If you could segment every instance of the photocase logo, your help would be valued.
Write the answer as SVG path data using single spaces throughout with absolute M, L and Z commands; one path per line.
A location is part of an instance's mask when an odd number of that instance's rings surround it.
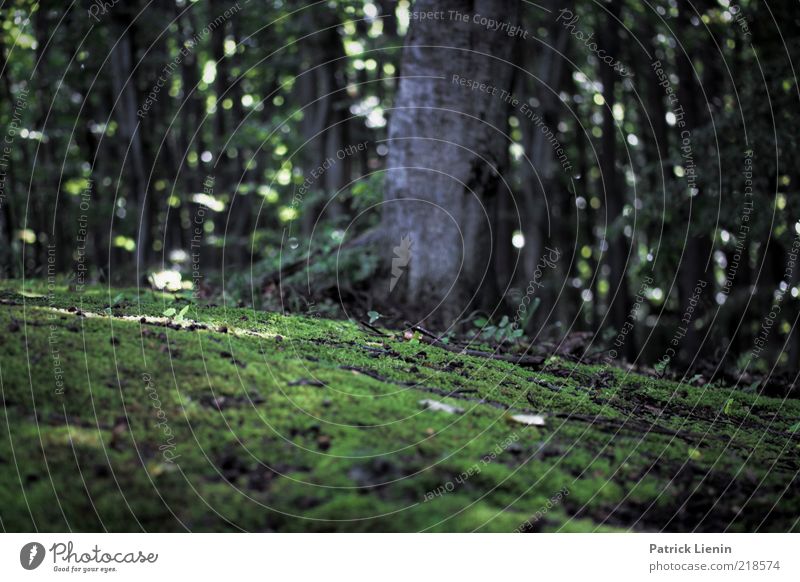
M 20 552 L 20 562 L 23 568 L 27 570 L 33 570 L 40 566 L 45 557 L 45 549 L 43 545 L 37 542 L 30 542 L 23 546 Z
M 391 294 L 398 281 L 403 274 L 411 259 L 411 251 L 412 243 L 410 235 L 408 234 L 401 238 L 400 244 L 392 249 L 395 256 L 392 258 L 392 268 L 389 290 Z

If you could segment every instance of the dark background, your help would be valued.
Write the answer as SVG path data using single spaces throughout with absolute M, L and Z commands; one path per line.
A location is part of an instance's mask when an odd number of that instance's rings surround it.
M 789 268 L 800 229 L 797 123 L 798 4 L 758 1 L 598 2 L 405 1 L 275 2 L 180 1 L 75 3 L 12 0 L 0 7 L 0 125 L 3 129 L 0 267 L 4 278 L 50 278 L 79 292 L 83 283 L 164 286 L 193 299 L 362 319 L 372 310 L 386 326 L 420 320 L 434 329 L 517 351 L 544 344 L 586 358 L 612 353 L 616 360 L 652 365 L 662 374 L 711 369 L 711 376 L 791 372 L 799 367 L 798 267 Z M 414 14 L 449 10 L 486 15 L 509 26 L 493 31 L 479 21 L 416 19 Z M 496 95 L 452 82 L 454 75 L 498 88 Z M 535 275 L 547 248 L 559 249 L 559 259 Z M 393 259 L 399 259 L 399 282 L 390 288 Z M 396 250 L 409 235 L 408 261 Z

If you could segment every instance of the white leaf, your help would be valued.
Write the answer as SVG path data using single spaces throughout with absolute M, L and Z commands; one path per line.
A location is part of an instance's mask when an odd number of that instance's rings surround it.
M 422 407 L 430 410 L 439 411 L 445 412 L 451 414 L 460 414 L 465 411 L 462 409 L 445 403 L 430 399 L 420 400 L 419 403 Z
M 510 420 L 522 424 L 532 426 L 545 426 L 545 419 L 542 415 L 524 414 L 510 416 Z

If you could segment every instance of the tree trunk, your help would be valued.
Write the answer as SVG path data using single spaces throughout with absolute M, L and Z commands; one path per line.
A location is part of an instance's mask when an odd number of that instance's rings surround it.
M 685 159 L 682 163 L 686 168 L 687 195 L 680 197 L 680 208 L 686 210 L 679 215 L 684 219 L 687 236 L 682 258 L 678 273 L 678 287 L 680 303 L 679 315 L 686 309 L 699 281 L 713 284 L 710 271 L 710 261 L 713 250 L 707 218 L 703 213 L 706 195 L 702 191 L 700 178 L 696 179 L 696 192 L 691 191 L 689 162 Z M 683 146 L 695 162 L 703 153 L 697 150 L 695 145 L 700 143 L 694 135 L 701 122 L 703 104 L 698 102 L 699 88 L 692 62 L 691 49 L 686 48 L 688 55 L 680 50 L 676 56 L 679 82 L 678 93 L 679 101 L 685 112 L 685 130 L 689 132 L 689 142 Z M 709 299 L 707 295 L 701 299 L 695 308 L 694 316 L 687 330 L 680 355 L 680 359 L 685 365 L 696 364 L 700 355 L 701 341 L 696 325 L 704 316 L 705 304 Z M 688 33 L 692 28 L 688 6 L 680 5 L 678 20 L 684 33 Z M 705 69 L 711 67 L 713 62 L 706 62 Z M 705 293 L 714 294 L 710 286 Z M 683 46 L 690 46 L 684 39 Z
M 600 164 L 604 193 L 607 203 L 605 238 L 608 245 L 608 260 L 610 268 L 609 283 L 609 301 L 606 319 L 618 333 L 626 324 L 631 304 L 630 294 L 627 286 L 626 269 L 629 253 L 628 244 L 621 230 L 621 222 L 625 200 L 625 190 L 620 181 L 617 169 L 617 128 L 613 115 L 613 111 L 617 73 L 613 68 L 601 62 L 599 64 L 604 96 L 602 149 L 600 157 Z M 609 13 L 605 21 L 601 36 L 601 45 L 606 48 L 607 53 L 614 55 L 619 54 L 618 24 L 615 17 L 619 17 L 619 6 L 612 4 L 607 5 Z M 631 362 L 636 356 L 636 342 L 632 329 L 626 341 L 623 354 Z
M 508 36 L 471 23 L 474 14 L 513 24 L 518 23 L 518 10 L 499 0 L 421 0 L 414 5 L 415 12 L 440 12 L 446 20 L 412 20 L 402 59 L 403 74 L 390 123 L 390 147 L 384 208 L 385 252 L 393 271 L 391 279 L 378 283 L 407 317 L 425 320 L 431 325 L 448 326 L 472 308 L 492 300 L 485 295 L 489 286 L 485 276 L 492 260 L 492 220 L 502 162 L 506 156 L 508 144 L 504 134 L 507 122 L 502 93 L 511 91 L 512 65 L 503 63 L 511 58 L 514 44 Z M 473 90 L 454 81 L 455 76 L 496 87 L 494 96 L 489 91 Z M 467 19 L 449 19 L 450 11 L 457 11 Z M 432 306 L 429 312 L 421 306 Z
M 559 189 L 556 158 L 549 132 L 558 133 L 558 124 L 563 107 L 558 95 L 564 81 L 565 61 L 564 55 L 568 47 L 569 35 L 566 28 L 552 18 L 547 36 L 549 46 L 541 45 L 537 54 L 526 50 L 527 60 L 524 65 L 526 71 L 535 71 L 536 78 L 532 83 L 527 75 L 522 75 L 530 84 L 521 88 L 521 96 L 535 95 L 539 103 L 535 111 L 544 124 L 540 127 L 537 123 L 518 112 L 526 151 L 530 163 L 524 161 L 522 165 L 523 177 L 522 199 L 524 214 L 521 228 L 526 242 L 520 253 L 520 268 L 516 274 L 516 287 L 525 290 L 529 284 L 545 251 L 545 246 L 558 247 L 553 238 L 554 230 L 565 226 L 557 221 L 555 207 L 562 195 L 567 195 Z M 550 285 L 536 291 L 537 299 L 542 300 L 536 313 L 528 322 L 527 331 L 532 335 L 550 320 L 557 294 Z M 558 9 L 558 0 L 549 0 L 548 9 L 554 12 Z M 548 278 L 554 281 L 559 280 L 555 273 L 550 273 Z
M 0 199 L 0 222 L 0 237 L 5 243 L 0 249 L 0 277 L 14 277 L 16 273 L 13 248 L 14 242 L 14 231 L 17 227 L 13 204 L 17 193 L 15 181 L 16 177 L 13 164 L 8 164 L 6 168 L 6 175 L 2 179 L 2 187 Z M 2 35 L 0 35 L 0 70 L 5 71 L 2 76 L 3 88 L 3 94 L 12 112 L 16 102 L 11 88 L 12 84 L 6 56 L 6 49 Z M 21 144 L 16 147 L 26 148 L 25 144 Z
M 135 225 L 134 236 L 136 242 L 135 253 L 135 264 L 137 272 L 146 269 L 152 243 L 150 238 L 149 219 L 150 214 L 147 208 L 147 175 L 141 133 L 141 129 L 137 127 L 137 106 L 136 75 L 134 69 L 133 27 L 128 28 L 133 19 L 130 14 L 120 11 L 114 13 L 114 34 L 110 37 L 112 45 L 116 42 L 112 49 L 109 64 L 114 95 L 118 102 L 114 113 L 119 125 L 121 159 L 125 160 L 129 164 L 131 181 L 128 215 Z

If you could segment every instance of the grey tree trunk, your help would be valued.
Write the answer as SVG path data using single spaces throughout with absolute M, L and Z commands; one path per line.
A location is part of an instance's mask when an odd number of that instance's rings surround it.
M 414 13 L 439 13 L 443 19 L 412 19 L 401 64 L 402 77 L 390 122 L 390 147 L 383 214 L 385 238 L 384 255 L 388 257 L 393 270 L 388 281 L 380 281 L 391 300 L 408 317 L 446 328 L 471 309 L 492 300 L 486 293 L 491 287 L 486 274 L 493 259 L 491 218 L 501 183 L 500 173 L 507 156 L 507 108 L 502 91 L 510 92 L 513 66 L 510 65 L 515 39 L 500 31 L 491 31 L 473 21 L 474 14 L 518 26 L 518 4 L 495 0 L 420 0 L 413 5 Z M 462 78 L 495 90 L 472 90 L 458 82 Z M 451 18 L 456 11 L 465 17 Z

